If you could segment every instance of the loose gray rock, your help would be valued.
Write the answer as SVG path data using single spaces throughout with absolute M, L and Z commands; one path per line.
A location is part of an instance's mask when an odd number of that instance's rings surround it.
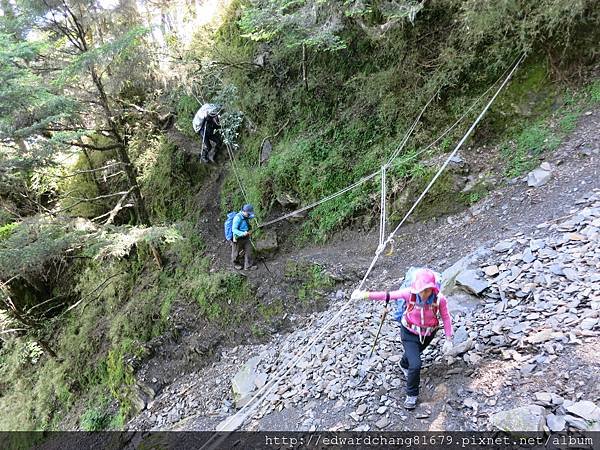
M 514 241 L 506 240 L 507 241 L 502 241 L 496 244 L 493 248 L 493 250 L 500 253 L 505 252 L 506 252 L 514 247 L 515 243 Z
M 472 349 L 474 344 L 474 341 L 470 338 L 463 342 L 457 345 L 454 345 L 452 349 L 448 352 L 446 356 L 453 357 L 455 357 L 468 351 Z
M 588 422 L 581 418 L 569 415 L 565 415 L 567 416 L 564 416 L 566 423 L 571 427 L 575 428 L 579 430 L 590 431 L 592 427 Z
M 260 163 L 262 164 L 266 162 L 270 157 L 273 148 L 271 142 L 267 139 L 266 138 L 261 148 L 261 152 Z
M 536 259 L 532 252 L 530 248 L 527 248 L 523 253 L 522 260 L 526 263 L 531 263 L 536 260 Z
M 481 279 L 475 270 L 468 270 L 462 272 L 457 276 L 455 280 L 457 285 L 461 286 L 463 288 L 468 292 L 478 295 L 490 286 L 487 281 Z
M 509 432 L 528 431 L 543 431 L 546 414 L 546 410 L 542 407 L 538 405 L 528 405 L 506 411 L 502 411 L 492 415 L 490 418 L 492 425 L 501 430 Z
M 558 332 L 554 332 L 552 329 L 548 328 L 527 337 L 526 341 L 532 344 L 538 344 L 555 339 L 556 338 L 562 336 L 562 333 Z
M 538 187 L 542 186 L 548 182 L 552 177 L 552 171 L 545 170 L 539 167 L 528 174 L 527 179 L 527 183 L 529 187 Z
M 554 432 L 559 432 L 564 430 L 566 425 L 566 421 L 564 416 L 557 416 L 553 414 L 549 414 L 546 418 L 546 422 L 549 429 Z
M 546 392 L 537 392 L 534 394 L 536 399 L 536 403 L 540 404 L 543 406 L 548 406 L 552 405 L 553 394 Z
M 246 362 L 234 377 L 232 381 L 232 388 L 236 402 L 236 405 L 247 397 L 256 388 L 256 376 L 257 378 L 256 367 L 260 361 L 260 357 L 253 357 Z
M 489 277 L 493 277 L 499 274 L 499 270 L 497 265 L 493 265 L 485 267 L 482 270 L 484 271 L 485 275 Z
M 374 424 L 380 429 L 382 429 L 384 428 L 389 424 L 389 420 L 386 416 L 383 417 Z
M 571 405 L 566 408 L 568 412 L 572 414 L 580 417 L 588 421 L 600 422 L 600 408 L 590 401 L 580 401 Z
M 585 330 L 591 330 L 598 324 L 600 320 L 595 318 L 586 318 L 580 323 L 580 327 Z
M 275 251 L 278 247 L 277 234 L 272 231 L 266 231 L 255 244 L 257 253 L 258 252 L 266 253 Z

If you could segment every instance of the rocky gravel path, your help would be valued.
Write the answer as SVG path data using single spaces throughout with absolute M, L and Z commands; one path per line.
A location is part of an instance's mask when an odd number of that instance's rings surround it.
M 376 268 L 368 286 L 381 289 L 398 286 L 408 265 L 426 265 L 445 272 L 445 291 L 449 296 L 456 334 L 455 347 L 451 355 L 441 355 L 435 341 L 425 353 L 419 407 L 411 413 L 402 408 L 404 381 L 397 366 L 402 350 L 397 322 L 387 318 L 372 359 L 368 357 L 379 322 L 382 306 L 369 301 L 352 303 L 339 320 L 275 388 L 243 428 L 267 430 L 481 430 L 496 428 L 600 429 L 600 358 L 596 350 L 600 342 L 600 204 L 598 110 L 583 116 L 575 134 L 548 160 L 552 174 L 546 185 L 530 189 L 522 178 L 495 192 L 465 212 L 440 220 L 406 226 L 393 256 L 384 258 Z M 348 301 L 350 290 L 370 262 L 376 235 L 347 235 L 326 248 L 306 249 L 294 257 L 321 263 L 337 278 L 348 282 L 346 288 L 329 294 L 329 310 L 298 319 L 293 333 L 274 336 L 270 343 L 260 346 L 241 346 L 223 350 L 210 366 L 176 380 L 147 405 L 145 410 L 128 424 L 130 429 L 211 430 L 232 414 L 283 365 Z

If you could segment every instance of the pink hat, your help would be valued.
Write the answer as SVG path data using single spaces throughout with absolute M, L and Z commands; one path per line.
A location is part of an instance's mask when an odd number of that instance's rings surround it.
M 425 268 L 421 268 L 416 270 L 413 277 L 413 280 L 410 287 L 410 293 L 417 294 L 425 289 L 430 288 L 437 294 L 439 293 L 439 286 L 436 279 L 434 272 Z

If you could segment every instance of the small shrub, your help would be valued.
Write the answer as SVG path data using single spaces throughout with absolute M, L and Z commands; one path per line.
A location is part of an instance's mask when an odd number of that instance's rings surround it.
M 297 297 L 302 303 L 306 305 L 318 303 L 318 299 L 322 297 L 322 291 L 333 287 L 335 283 L 325 272 L 321 266 L 317 264 L 303 263 L 290 261 L 286 264 L 285 273 L 285 277 L 300 283 L 297 293 Z
M 177 114 L 176 127 L 189 136 L 196 136 L 192 126 L 192 121 L 195 114 L 201 105 L 198 102 L 193 96 L 183 95 L 178 99 L 177 110 Z
M 578 119 L 580 114 L 576 112 L 568 112 L 560 119 L 559 124 L 560 128 L 563 133 L 569 133 L 573 131 L 576 127 Z
M 107 429 L 110 425 L 112 421 L 112 416 L 106 409 L 100 408 L 94 407 L 96 408 L 91 408 L 85 411 L 80 420 L 80 426 L 83 431 L 99 431 Z
M 224 273 L 206 273 L 201 279 L 196 282 L 196 286 L 193 292 L 202 313 L 211 321 L 224 325 L 236 325 L 241 323 L 245 318 L 245 314 L 243 310 L 243 305 L 248 303 L 254 299 L 254 297 L 247 282 L 245 277 L 236 274 Z
M 589 93 L 592 103 L 596 103 L 600 102 L 600 80 L 595 80 L 588 88 Z
M 3 240 L 7 239 L 18 226 L 19 224 L 15 222 L 11 223 L 9 223 L 0 227 L 0 241 Z
M 507 162 L 507 166 L 506 173 L 508 177 L 515 177 L 535 167 L 537 163 L 536 157 L 540 155 L 545 151 L 554 151 L 559 145 L 562 139 L 558 136 L 546 126 L 538 123 L 525 128 L 520 133 L 512 144 L 506 144 L 501 148 L 501 152 Z

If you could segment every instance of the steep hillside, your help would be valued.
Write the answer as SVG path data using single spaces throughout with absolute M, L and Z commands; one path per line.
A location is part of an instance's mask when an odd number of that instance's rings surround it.
M 290 371 L 263 400 L 242 429 L 294 431 L 329 430 L 491 430 L 503 424 L 504 411 L 520 407 L 536 412 L 539 404 L 559 419 L 547 418 L 549 428 L 557 432 L 556 422 L 573 429 L 598 429 L 600 421 L 588 424 L 566 410 L 580 401 L 600 402 L 599 358 L 586 350 L 600 344 L 598 265 L 598 225 L 600 218 L 600 143 L 597 132 L 600 122 L 599 109 L 586 112 L 572 135 L 547 161 L 552 167 L 552 180 L 540 187 L 528 187 L 524 179 L 497 190 L 465 212 L 405 227 L 393 255 L 381 258 L 367 284 L 372 290 L 397 287 L 408 265 L 427 265 L 443 272 L 449 281 L 445 291 L 449 296 L 456 334 L 454 354 L 442 357 L 436 344 L 426 353 L 422 401 L 415 413 L 402 409 L 404 379 L 396 365 L 402 353 L 397 322 L 387 317 L 373 357 L 368 357 L 380 320 L 381 307 L 367 301 L 352 302 L 335 324 L 310 347 L 307 356 L 296 361 L 295 357 L 349 300 L 349 294 L 364 273 L 377 246 L 376 234 L 347 236 L 333 244 L 301 250 L 292 260 L 319 263 L 345 282 L 345 289 L 329 292 L 328 309 L 296 323 L 296 331 L 276 335 L 269 343 L 258 346 L 244 344 L 221 351 L 207 367 L 177 379 L 149 402 L 145 411 L 128 424 L 128 429 L 179 430 L 211 430 L 228 420 L 264 383 L 290 366 Z M 452 279 L 473 268 L 487 286 L 480 297 L 454 283 Z M 251 280 L 259 283 L 264 272 Z

